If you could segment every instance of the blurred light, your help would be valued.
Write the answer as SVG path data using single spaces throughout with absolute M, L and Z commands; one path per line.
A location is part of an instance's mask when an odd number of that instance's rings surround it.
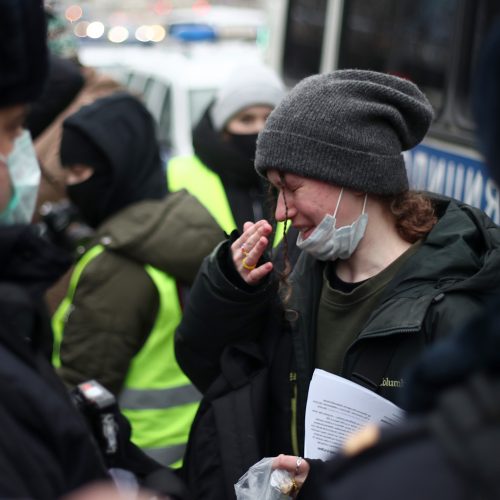
M 153 25 L 151 26 L 147 25 L 143 25 L 136 29 L 135 37 L 138 41 L 143 42 L 160 42 L 164 39 L 166 35 L 166 31 L 162 26 L 158 25 Z
M 71 5 L 66 9 L 65 14 L 66 19 L 71 22 L 74 22 L 81 18 L 83 14 L 83 12 L 82 8 L 78 5 Z
M 152 33 L 153 35 L 151 27 L 146 25 L 141 25 L 143 26 L 138 27 L 135 33 L 135 36 L 138 41 L 143 42 L 147 42 L 151 41 Z
M 192 7 L 193 10 L 197 13 L 203 15 L 207 14 L 211 8 L 211 6 L 208 0 L 196 0 Z
M 90 23 L 87 28 L 87 36 L 94 39 L 97 39 L 103 36 L 105 29 L 105 28 L 102 22 L 95 21 Z
M 150 27 L 152 31 L 151 41 L 156 42 L 160 42 L 164 39 L 166 35 L 166 31 L 163 27 L 163 26 L 158 25 L 154 25 Z
M 87 36 L 89 23 L 90 22 L 82 21 L 78 23 L 77 23 L 74 28 L 74 32 L 75 36 L 80 37 L 82 38 Z
M 157 15 L 162 16 L 169 14 L 172 10 L 172 5 L 171 0 L 157 0 L 153 6 L 153 10 Z
M 128 29 L 122 26 L 115 26 L 110 29 L 108 33 L 108 40 L 114 43 L 121 43 L 125 41 L 129 38 L 129 33 Z

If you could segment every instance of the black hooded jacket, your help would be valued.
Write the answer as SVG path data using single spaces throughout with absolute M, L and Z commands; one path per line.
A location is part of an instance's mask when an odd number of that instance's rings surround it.
M 208 108 L 193 131 L 193 145 L 195 153 L 203 164 L 220 176 L 237 226 L 241 230 L 244 222 L 251 220 L 255 221 L 269 217 L 269 207 L 267 203 L 266 189 L 262 180 L 255 170 L 253 160 L 245 157 L 230 141 L 225 141 L 219 132 L 213 128 Z
M 105 158 L 108 171 L 102 184 L 94 184 L 79 196 L 77 205 L 84 214 L 90 209 L 93 216 L 92 224 L 96 227 L 108 218 L 129 205 L 146 200 L 162 199 L 167 192 L 155 131 L 155 124 L 150 114 L 141 102 L 128 93 L 117 93 L 96 101 L 92 104 L 84 107 L 64 121 L 63 139 L 61 146 L 61 160 L 66 163 L 66 157 L 70 157 L 75 164 L 80 159 L 74 151 L 67 151 L 65 147 L 64 131 L 70 129 L 77 132 L 94 144 Z M 94 182 L 93 178 L 102 173 L 97 170 L 85 183 Z M 81 151 L 84 159 L 85 150 Z
M 88 247 L 105 242 L 106 250 L 86 265 L 78 279 L 78 286 L 71 300 L 71 315 L 60 326 L 64 333 L 61 345 L 61 363 L 60 374 L 67 384 L 74 385 L 93 377 L 117 395 L 121 391 L 132 360 L 143 347 L 157 322 L 161 295 L 144 267 L 151 266 L 174 279 L 182 286 L 190 285 L 203 259 L 223 237 L 223 232 L 203 206 L 185 191 L 168 194 L 152 117 L 143 105 L 131 95 L 120 93 L 99 100 L 75 113 L 64 122 L 64 131 L 69 133 L 69 142 L 63 136 L 61 155 L 67 165 L 85 161 L 86 157 L 98 163 L 93 175 L 80 185 L 77 202 L 82 213 L 92 217 L 97 230 Z M 165 331 L 167 339 L 173 332 Z M 177 301 L 177 296 L 172 296 L 171 301 Z M 71 147 L 71 142 L 75 143 L 75 151 Z

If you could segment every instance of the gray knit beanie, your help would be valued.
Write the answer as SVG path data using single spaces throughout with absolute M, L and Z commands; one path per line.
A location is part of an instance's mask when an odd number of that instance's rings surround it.
M 391 75 L 363 70 L 339 70 L 329 74 L 310 76 L 296 85 L 271 114 L 258 138 L 255 164 L 258 172 L 264 176 L 267 170 L 272 168 L 323 181 L 355 190 L 377 194 L 395 194 L 408 190 L 408 180 L 402 152 L 415 146 L 423 139 L 433 118 L 432 107 L 424 94 L 411 82 Z
M 261 64 L 255 64 L 236 68 L 231 73 L 219 91 L 213 106 L 210 110 L 210 116 L 215 129 L 221 131 L 232 117 L 242 110 L 247 107 L 261 105 L 267 105 L 273 108 L 278 105 L 285 94 L 285 89 L 284 85 L 276 74 L 269 68 Z

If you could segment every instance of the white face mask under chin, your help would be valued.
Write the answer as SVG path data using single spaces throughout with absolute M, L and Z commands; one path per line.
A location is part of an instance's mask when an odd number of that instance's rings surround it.
M 350 225 L 336 228 L 336 215 L 343 192 L 342 188 L 333 216 L 329 214 L 326 215 L 308 238 L 304 240 L 300 233 L 297 242 L 297 246 L 302 250 L 307 252 L 317 259 L 323 261 L 333 261 L 339 259 L 347 259 L 353 254 L 364 235 L 368 220 L 368 216 L 365 212 L 367 196 L 366 194 L 361 215 Z

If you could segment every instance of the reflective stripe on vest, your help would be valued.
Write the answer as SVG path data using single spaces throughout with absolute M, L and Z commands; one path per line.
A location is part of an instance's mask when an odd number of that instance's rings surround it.
M 185 189 L 198 199 L 207 209 L 223 230 L 229 235 L 237 227 L 222 182 L 219 176 L 204 165 L 196 155 L 188 156 L 174 157 L 169 161 L 167 171 L 168 186 L 170 191 L 177 191 Z M 283 237 L 283 232 L 284 224 L 280 222 L 277 226 L 273 246 L 277 246 Z
M 181 311 L 175 279 L 150 266 L 145 266 L 146 271 L 156 286 L 159 296 L 159 305 L 157 317 L 152 330 L 143 346 L 131 361 L 118 401 L 123 414 L 128 418 L 132 428 L 132 441 L 152 457 L 159 460 L 165 466 L 177 467 L 182 465 L 182 460 L 191 424 L 197 410 L 201 395 L 191 384 L 178 365 L 174 353 L 174 332 L 181 319 Z M 67 298 L 66 311 L 60 311 L 62 304 L 54 316 L 53 322 L 67 319 L 77 283 L 83 269 L 91 260 L 105 249 L 99 245 L 87 252 L 78 262 L 71 280 Z M 61 334 L 59 338 L 59 347 L 64 327 L 63 321 L 57 327 Z M 59 358 L 59 348 L 56 357 Z

